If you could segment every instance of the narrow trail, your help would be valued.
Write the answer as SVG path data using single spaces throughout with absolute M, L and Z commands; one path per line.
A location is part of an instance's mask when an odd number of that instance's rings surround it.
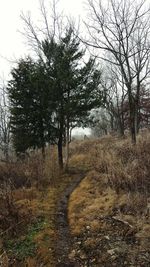
M 57 262 L 56 267 L 80 267 L 79 263 L 70 261 L 68 256 L 69 254 L 70 249 L 72 245 L 72 239 L 70 233 L 68 218 L 68 201 L 71 194 L 80 183 L 85 176 L 85 172 L 79 171 L 69 170 L 69 174 L 70 174 L 74 177 L 72 183 L 68 186 L 58 202 L 58 207 L 56 219 L 56 225 L 58 234 L 58 238 L 56 248 L 56 252 Z

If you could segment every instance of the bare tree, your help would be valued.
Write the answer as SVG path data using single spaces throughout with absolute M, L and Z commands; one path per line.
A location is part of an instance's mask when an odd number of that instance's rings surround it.
M 25 37 L 27 40 L 28 44 L 32 49 L 35 53 L 43 59 L 43 48 L 42 44 L 43 40 L 50 40 L 54 38 L 59 40 L 62 36 L 62 35 L 65 31 L 66 27 L 70 25 L 67 19 L 63 14 L 63 12 L 59 10 L 59 0 L 51 0 L 47 2 L 48 6 L 46 5 L 46 1 L 44 0 L 39 0 L 40 10 L 40 25 L 34 23 L 34 22 L 30 13 L 24 14 L 23 12 L 21 15 L 21 20 L 22 20 L 24 24 L 24 28 L 22 33 Z
M 10 144 L 11 139 L 10 136 L 10 119 L 9 115 L 8 100 L 7 96 L 6 89 L 4 82 L 1 84 L 0 91 L 0 147 L 1 153 L 5 160 L 8 161 L 9 156 Z
M 127 91 L 125 87 L 121 73 L 118 73 L 116 67 L 111 64 L 106 63 L 105 65 L 106 65 L 104 69 L 103 70 L 103 79 L 101 79 L 101 85 L 103 89 L 104 95 L 104 106 L 109 114 L 111 119 L 111 126 L 113 132 L 113 130 L 117 130 L 121 136 L 124 136 L 125 124 L 124 122 L 125 118 L 124 119 L 125 112 L 124 105 L 127 95 Z M 114 126 L 115 123 L 115 128 Z
M 130 128 L 133 143 L 136 143 L 136 134 L 138 126 L 138 109 L 141 84 L 150 74 L 149 64 L 150 48 L 150 10 L 147 4 L 147 1 L 143 0 L 137 3 L 137 1 L 125 0 L 108 0 L 107 4 L 101 1 L 87 0 L 89 8 L 88 20 L 85 24 L 87 28 L 89 36 L 88 42 L 85 38 L 85 43 L 90 46 L 101 50 L 99 57 L 109 62 L 118 68 L 122 75 L 124 83 L 127 89 L 130 113 Z M 111 59 L 107 57 L 108 51 L 111 55 Z
M 100 137 L 104 135 L 107 135 L 110 131 L 111 133 L 111 119 L 110 114 L 107 109 L 103 108 L 100 108 L 92 111 L 90 116 L 92 120 L 92 124 L 90 126 L 92 130 L 92 134 L 96 137 Z

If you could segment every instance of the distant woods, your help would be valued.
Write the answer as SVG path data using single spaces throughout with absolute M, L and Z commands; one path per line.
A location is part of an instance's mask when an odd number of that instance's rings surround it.
M 63 146 L 66 145 L 66 166 L 68 162 L 70 135 L 72 129 L 77 126 L 89 126 L 93 129 L 96 137 L 109 132 L 117 132 L 124 137 L 125 130 L 129 130 L 131 134 L 132 143 L 136 144 L 136 136 L 141 128 L 150 126 L 150 91 L 149 87 L 150 67 L 149 63 L 150 61 L 150 10 L 147 1 L 121 1 L 117 0 L 99 1 L 87 0 L 87 6 L 88 14 L 83 26 L 85 35 L 81 35 L 76 28 L 75 24 L 68 20 L 60 12 L 55 1 L 52 1 L 51 9 L 49 11 L 44 2 L 40 1 L 41 19 L 44 23 L 41 28 L 33 23 L 30 16 L 22 15 L 25 31 L 24 33 L 35 56 L 28 56 L 19 60 L 16 66 L 11 70 L 11 78 L 8 83 L 7 88 L 9 112 L 7 111 L 6 121 L 8 134 L 2 134 L 5 145 L 5 154 L 7 159 L 8 150 L 8 143 L 12 142 L 17 154 L 25 153 L 29 149 L 41 148 L 44 157 L 45 153 L 45 149 L 48 144 L 57 144 L 58 150 L 59 167 L 63 169 Z M 1 109 L 1 116 L 6 114 Z

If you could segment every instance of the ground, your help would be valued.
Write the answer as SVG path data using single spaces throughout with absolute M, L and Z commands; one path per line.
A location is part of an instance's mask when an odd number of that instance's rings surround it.
M 60 173 L 54 163 L 55 157 L 43 165 L 38 161 L 34 164 L 25 165 L 25 172 L 28 177 L 31 172 L 33 181 L 30 186 L 11 190 L 1 194 L 1 212 L 0 221 L 1 231 L 0 248 L 1 252 L 0 261 L 3 267 L 13 266 L 14 267 L 36 267 L 45 266 L 49 267 L 78 266 L 102 267 L 117 266 L 148 267 L 150 263 L 150 231 L 149 216 L 150 186 L 149 182 L 150 172 L 150 137 L 149 133 L 144 133 L 138 137 L 137 146 L 132 146 L 128 138 L 122 139 L 110 136 L 95 140 L 75 141 L 70 145 L 70 159 L 68 172 Z M 18 166 L 16 175 L 21 175 Z M 47 173 L 51 173 L 50 177 Z
M 150 136 L 139 136 L 137 146 L 133 148 L 128 139 L 123 140 L 113 137 L 107 137 L 96 141 L 84 142 L 78 146 L 78 156 L 74 155 L 71 160 L 72 164 L 76 165 L 78 164 L 82 165 L 88 169 L 87 175 L 70 196 L 68 214 L 72 237 L 74 240 L 72 249 L 70 253 L 69 257 L 75 261 L 80 263 L 80 266 L 100 267 L 119 266 L 146 267 L 150 266 L 150 239 L 149 208 L 149 196 L 150 160 Z

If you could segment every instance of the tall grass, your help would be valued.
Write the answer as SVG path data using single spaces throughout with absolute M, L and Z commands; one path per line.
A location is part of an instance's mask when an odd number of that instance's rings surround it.
M 137 145 L 132 145 L 128 139 L 124 140 L 118 140 L 120 139 L 110 137 L 104 138 L 98 142 L 89 145 L 89 150 L 87 159 L 91 167 L 97 171 L 102 174 L 106 174 L 107 178 L 108 184 L 118 192 L 119 190 L 123 190 L 137 192 L 150 193 L 150 133 L 146 133 L 148 134 L 138 136 Z
M 29 157 L 12 163 L 0 163 L 0 237 L 7 232 L 14 234 L 19 229 L 20 221 L 24 224 L 29 223 L 33 219 L 31 207 L 31 201 L 35 201 L 39 193 L 46 190 L 49 186 L 54 188 L 56 184 L 59 177 L 59 170 L 57 162 L 57 155 L 54 147 L 49 148 L 51 149 L 47 149 L 45 158 L 44 160 L 40 151 L 32 152 Z
M 121 195 L 126 194 L 126 200 L 121 204 L 120 203 L 120 208 L 126 212 L 143 214 L 147 214 L 150 198 L 150 132 L 147 131 L 142 133 L 138 136 L 136 145 L 132 145 L 129 138 L 127 137 L 123 139 L 113 136 L 106 136 L 102 138 L 94 140 L 88 140 L 80 142 L 77 146 L 73 145 L 71 148 L 72 159 L 71 157 L 70 163 L 77 167 L 79 166 L 85 168 L 88 170 L 95 171 L 98 175 L 101 182 L 105 188 L 109 187 L 117 193 Z M 95 179 L 93 175 L 93 180 Z

